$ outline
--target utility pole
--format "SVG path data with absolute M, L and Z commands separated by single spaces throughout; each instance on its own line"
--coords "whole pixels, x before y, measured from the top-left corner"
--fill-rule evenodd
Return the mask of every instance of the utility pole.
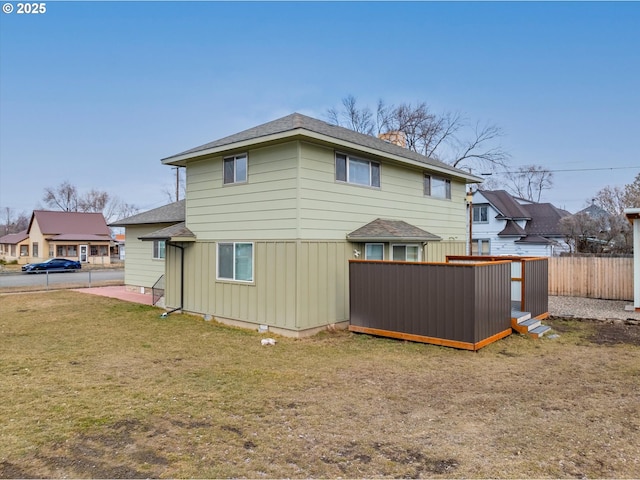
M 177 167 L 173 167 L 176 171 L 176 194 L 175 199 L 176 197 L 176 202 L 179 201 L 179 183 L 180 179 L 179 170 L 180 167 L 176 166 Z

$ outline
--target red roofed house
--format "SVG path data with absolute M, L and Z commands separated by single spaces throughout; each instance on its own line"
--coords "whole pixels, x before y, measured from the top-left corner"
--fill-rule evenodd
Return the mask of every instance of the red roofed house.
M 0 237 L 0 259 L 1 259 L 7 262 L 11 262 L 17 260 L 24 255 L 28 255 L 28 251 L 29 247 L 27 229 L 20 232 L 9 234 Z
M 110 246 L 112 242 L 110 229 L 101 213 L 90 213 L 34 210 L 27 232 L 29 239 L 26 255 L 21 255 L 19 259 L 20 264 L 40 262 L 52 257 L 65 258 L 93 264 L 110 264 Z

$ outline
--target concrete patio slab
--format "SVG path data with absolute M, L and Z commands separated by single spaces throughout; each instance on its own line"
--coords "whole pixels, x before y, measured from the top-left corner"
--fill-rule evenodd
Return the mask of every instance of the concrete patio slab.
M 152 295 L 135 292 L 127 290 L 125 286 L 107 286 L 103 287 L 94 287 L 77 289 L 73 289 L 73 291 L 109 297 L 140 304 L 152 305 Z

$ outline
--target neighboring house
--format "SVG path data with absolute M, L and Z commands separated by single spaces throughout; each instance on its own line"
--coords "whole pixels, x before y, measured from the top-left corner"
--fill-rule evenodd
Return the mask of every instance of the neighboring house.
M 34 210 L 27 232 L 29 236 L 29 245 L 26 255 L 20 257 L 19 263 L 27 263 L 40 262 L 53 257 L 66 258 L 84 263 L 106 265 L 111 263 L 111 257 L 109 251 L 111 244 L 111 233 L 101 213 L 62 212 L 43 210 Z
M 29 246 L 29 237 L 26 230 L 21 231 L 21 232 L 10 234 L 0 237 L 0 259 L 1 259 L 7 262 L 19 261 L 21 256 L 28 256 Z
M 593 201 L 592 204 L 585 208 L 577 212 L 575 215 L 585 215 L 592 219 L 602 222 L 606 226 L 610 217 L 608 212 L 602 208 L 596 205 Z
M 124 245 L 126 243 L 125 277 L 125 285 L 145 290 L 151 288 L 165 272 L 165 239 L 146 241 L 140 239 L 152 232 L 185 222 L 185 199 L 170 204 L 122 219 L 110 224 L 113 227 L 125 227 Z
M 296 113 L 161 160 L 166 165 L 186 167 L 186 221 L 154 232 L 136 231 L 135 237 L 151 243 L 166 241 L 166 308 L 202 314 L 226 323 L 249 327 L 267 327 L 278 333 L 294 336 L 308 335 L 335 323 L 345 325 L 350 316 L 349 299 L 348 260 L 356 258 L 413 261 L 443 261 L 447 254 L 464 254 L 466 250 L 468 214 L 465 185 L 483 180 L 468 173 L 383 140 Z M 127 264 L 132 254 L 131 234 L 127 231 Z
M 114 243 L 112 246 L 111 253 L 112 259 L 116 259 L 120 261 L 125 261 L 125 234 L 114 234 Z
M 571 214 L 548 203 L 537 203 L 514 197 L 502 190 L 490 191 L 476 190 L 473 195 L 472 249 L 473 255 L 510 255 L 550 257 L 569 250 L 559 224 L 560 219 Z
M 35 210 L 32 215 L 27 232 L 29 237 L 28 245 L 25 254 L 20 256 L 19 263 L 23 264 L 43 261 L 48 258 L 57 257 L 75 260 L 82 263 L 101 264 L 110 264 L 111 233 L 101 213 L 92 213 L 53 211 Z

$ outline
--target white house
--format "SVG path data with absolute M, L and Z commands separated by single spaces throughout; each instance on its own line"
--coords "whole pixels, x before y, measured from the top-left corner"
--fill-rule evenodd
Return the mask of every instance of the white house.
M 503 190 L 489 191 L 476 190 L 473 195 L 472 211 L 472 254 L 477 255 L 502 255 L 543 256 L 550 257 L 569 250 L 559 226 L 560 219 L 571 214 L 567 211 L 557 208 L 549 203 L 538 203 L 515 197 Z

